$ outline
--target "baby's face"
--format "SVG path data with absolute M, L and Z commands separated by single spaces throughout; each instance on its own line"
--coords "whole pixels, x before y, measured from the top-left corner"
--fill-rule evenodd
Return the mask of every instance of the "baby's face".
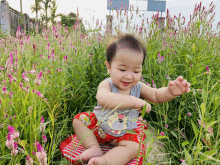
M 124 90 L 130 89 L 130 88 L 138 83 L 141 77 L 142 72 L 143 54 L 140 54 L 142 53 L 127 49 L 119 49 L 116 53 L 116 54 L 111 63 L 111 67 L 107 61 L 105 62 L 109 73 L 113 82 L 119 89 Z

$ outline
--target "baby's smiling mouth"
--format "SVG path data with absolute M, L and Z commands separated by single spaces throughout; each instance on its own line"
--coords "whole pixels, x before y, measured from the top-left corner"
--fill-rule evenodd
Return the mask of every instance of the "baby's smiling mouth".
M 124 86 L 127 86 L 131 83 L 129 82 L 123 82 L 122 80 L 122 82 Z

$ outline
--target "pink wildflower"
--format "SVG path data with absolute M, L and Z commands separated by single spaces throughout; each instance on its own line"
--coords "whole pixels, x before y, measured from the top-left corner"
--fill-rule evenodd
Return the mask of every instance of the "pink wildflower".
M 44 123 L 44 119 L 42 115 L 41 117 L 41 121 L 40 126 L 41 124 L 40 131 L 43 132 L 45 131 L 46 124 Z
M 44 152 L 44 148 L 39 144 L 41 143 L 37 143 L 37 149 L 38 153 L 37 151 L 36 156 L 38 160 L 40 165 L 46 165 L 47 163 L 47 155 L 45 150 Z
M 36 48 L 35 44 L 33 44 L 33 45 L 33 49 L 35 52 Z
M 9 98 L 12 98 L 13 96 L 13 91 L 11 91 L 9 95 Z
M 10 133 L 11 136 L 10 136 L 12 139 L 17 138 L 19 138 L 19 132 L 17 132 L 19 131 L 15 132 L 15 128 L 9 125 L 8 124 L 8 129 Z
M 153 78 L 152 81 L 152 87 L 155 88 L 156 88 L 156 83 L 155 85 Z
M 208 66 L 206 66 L 207 73 L 208 72 L 210 71 Z
M 10 79 L 9 82 L 10 84 L 12 81 L 16 82 L 16 78 L 11 75 L 7 74 Z
M 29 82 L 29 78 L 27 78 L 25 73 L 21 74 L 22 78 L 27 82 Z
M 170 78 L 167 74 L 166 77 L 167 79 L 171 79 Z
M 187 114 L 188 116 L 192 116 L 192 115 L 189 111 Z
M 165 125 L 166 128 L 168 128 L 168 125 Z
M 37 72 L 35 70 L 32 70 L 28 71 L 28 73 L 35 74 Z
M 158 63 L 161 64 L 162 62 L 163 60 L 164 62 L 164 56 L 161 56 L 159 52 L 158 55 Z
M 8 133 L 6 143 L 6 145 L 11 151 L 14 147 L 14 141 L 11 137 L 11 135 L 12 134 Z
M 146 84 L 150 87 L 151 87 L 151 83 L 150 85 L 147 81 Z
M 16 156 L 18 152 L 17 147 L 17 142 L 15 140 L 14 144 L 14 148 L 11 150 L 11 154 L 14 158 Z
M 142 78 L 144 77 L 141 77 L 141 81 L 144 82 L 146 81 Z
M 161 132 L 160 135 L 163 136 L 166 134 L 163 132 Z
M 4 95 L 8 94 L 8 90 L 7 92 L 6 87 L 1 88 L 3 89 L 2 94 Z
M 34 83 L 38 84 L 37 85 L 41 84 L 41 80 L 43 73 L 43 71 L 41 71 L 37 76 L 37 77 L 34 81 Z
M 36 90 L 34 90 L 37 95 L 42 98 L 44 98 L 43 94 L 40 92 Z
M 43 142 L 45 142 L 46 144 L 47 140 L 47 139 L 46 135 L 42 135 L 44 136 L 41 138 L 43 138 Z
M 143 121 L 143 118 L 140 116 L 138 120 L 141 121 Z
M 0 70 L 4 70 L 4 67 L 2 66 L 1 65 Z
M 202 89 L 197 89 L 198 92 L 202 92 Z
M 33 164 L 33 160 L 30 156 L 29 154 L 26 158 L 26 165 L 32 165 Z

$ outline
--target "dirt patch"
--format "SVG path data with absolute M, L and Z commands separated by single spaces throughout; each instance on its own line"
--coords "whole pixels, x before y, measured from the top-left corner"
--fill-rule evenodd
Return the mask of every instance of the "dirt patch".
M 149 154 L 148 154 L 146 163 L 150 162 L 153 163 L 155 162 L 156 164 L 161 163 L 159 164 L 163 164 L 168 161 L 167 159 L 167 155 L 168 155 L 165 151 L 165 145 L 159 140 L 155 140 L 152 145 L 152 149 Z M 156 138 L 156 134 L 153 128 L 149 128 L 148 131 L 149 131 L 151 135 L 152 134 L 154 139 Z M 146 144 L 146 149 L 147 151 L 150 145 L 151 141 L 149 140 Z

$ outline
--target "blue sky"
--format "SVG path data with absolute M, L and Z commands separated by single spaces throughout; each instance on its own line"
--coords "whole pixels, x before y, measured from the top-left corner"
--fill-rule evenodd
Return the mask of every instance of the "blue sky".
M 86 20 L 92 24 L 93 15 L 95 20 L 97 19 L 102 20 L 103 24 L 106 24 L 106 15 L 110 14 L 107 8 L 107 0 L 57 0 L 58 7 L 57 12 L 58 13 L 68 14 L 68 13 L 77 11 L 77 7 L 79 8 L 79 12 L 80 16 L 84 21 Z M 167 1 L 166 5 L 166 9 L 168 8 L 170 12 L 171 17 L 172 16 L 176 15 L 177 17 L 181 12 L 181 15 L 186 17 L 186 24 L 189 20 L 190 16 L 190 14 L 193 14 L 194 9 L 196 2 L 198 5 L 201 1 L 201 0 L 165 0 Z M 35 17 L 35 13 L 31 14 L 30 6 L 34 4 L 34 0 L 23 0 L 23 12 L 28 14 L 31 17 Z M 134 0 L 130 0 L 130 4 L 134 5 L 135 7 L 138 6 L 140 11 L 141 10 L 146 10 L 147 8 L 147 1 Z M 216 4 L 216 8 L 214 12 L 216 12 L 215 16 L 215 20 L 214 24 L 217 24 L 218 21 L 220 21 L 220 0 L 213 0 L 214 4 Z M 15 9 L 19 11 L 20 11 L 20 0 L 6 0 L 8 1 L 10 6 Z M 156 13 L 157 12 L 142 11 L 138 12 L 142 15 L 143 13 L 145 18 L 147 17 L 150 19 L 152 15 Z M 212 0 L 202 0 L 202 5 L 206 6 L 206 9 Z M 142 19 L 138 18 L 136 18 L 136 23 L 141 23 Z M 167 14 L 163 11 L 162 16 L 164 16 Z M 111 13 L 111 14 L 115 14 L 115 12 Z

